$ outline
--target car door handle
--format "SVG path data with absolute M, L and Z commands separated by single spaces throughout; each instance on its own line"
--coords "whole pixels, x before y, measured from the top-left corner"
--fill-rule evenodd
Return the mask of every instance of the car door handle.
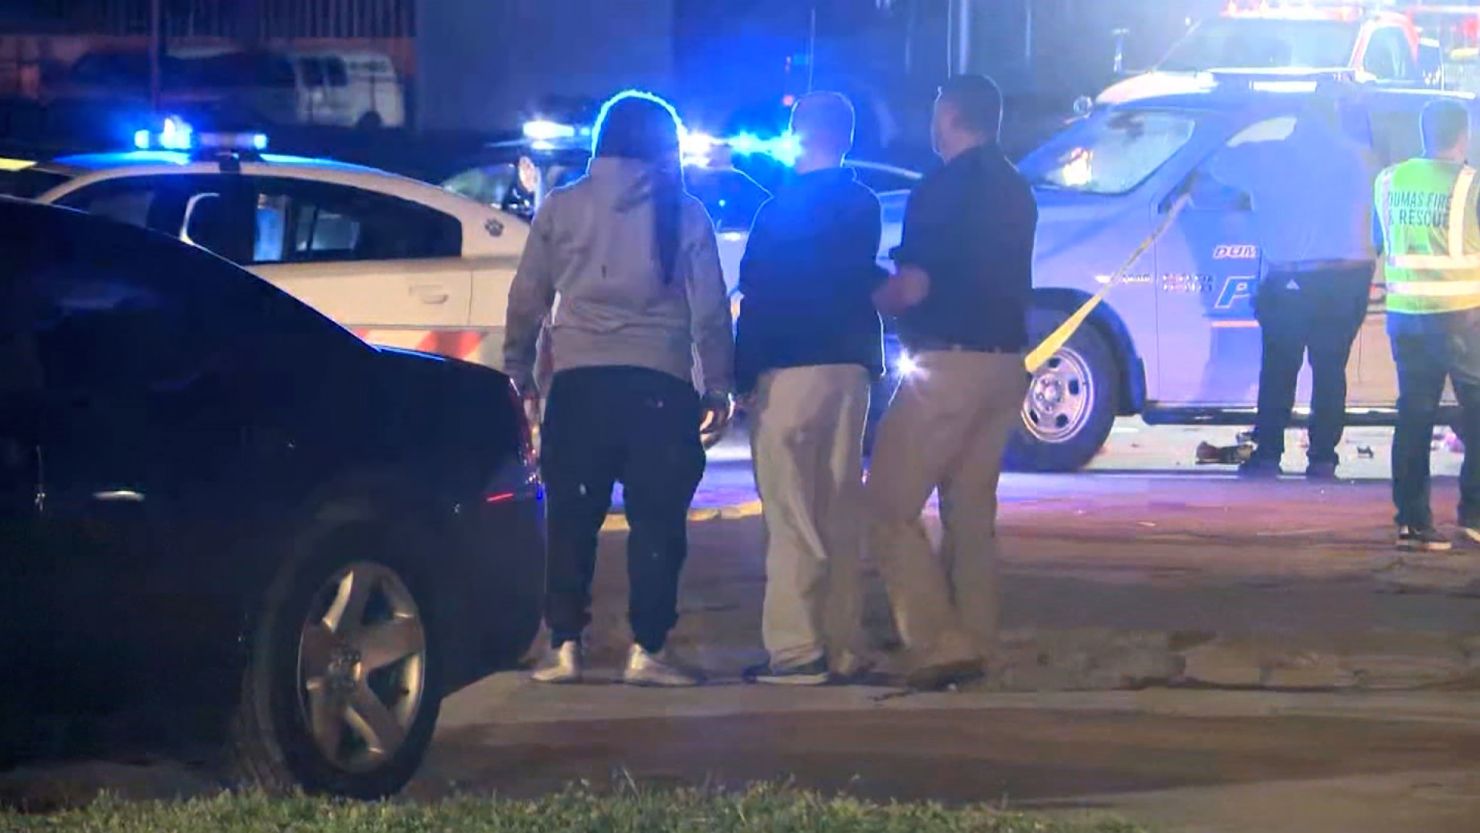
M 411 287 L 411 292 L 425 304 L 432 305 L 444 304 L 450 299 L 450 294 L 444 285 L 421 285 Z

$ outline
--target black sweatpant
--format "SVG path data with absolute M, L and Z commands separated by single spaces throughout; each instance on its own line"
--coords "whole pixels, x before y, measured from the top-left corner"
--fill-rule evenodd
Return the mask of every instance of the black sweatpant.
M 1255 432 L 1256 458 L 1277 462 L 1283 456 L 1285 431 L 1291 419 L 1299 373 L 1308 354 L 1312 375 L 1309 459 L 1312 463 L 1338 463 L 1337 448 L 1345 428 L 1347 387 L 1346 372 L 1350 352 L 1366 314 L 1373 272 L 1370 267 L 1292 273 L 1270 272 L 1261 283 L 1254 306 L 1261 329 L 1262 350 Z
M 548 531 L 546 620 L 555 646 L 579 638 L 590 622 L 591 587 L 595 568 L 598 534 L 610 508 L 614 483 L 622 482 L 628 523 L 629 621 L 637 643 L 652 653 L 661 650 L 677 618 L 678 580 L 687 549 L 686 529 L 688 510 L 706 464 L 699 434 L 701 404 L 692 386 L 666 373 L 631 366 L 562 370 L 552 381 L 542 432 L 541 464 L 547 490 Z

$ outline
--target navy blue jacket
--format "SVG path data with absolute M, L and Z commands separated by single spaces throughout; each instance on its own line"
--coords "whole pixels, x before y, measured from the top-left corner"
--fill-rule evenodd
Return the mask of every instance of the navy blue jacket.
M 851 169 L 827 169 L 801 175 L 761 207 L 754 222 L 740 269 L 739 289 L 743 296 L 736 337 L 736 380 L 739 393 L 752 392 L 760 375 L 770 370 L 793 367 L 842 364 L 859 364 L 877 376 L 883 373 L 881 322 L 870 297 L 887 275 L 876 262 L 881 234 L 880 204 L 873 192 L 858 182 Z

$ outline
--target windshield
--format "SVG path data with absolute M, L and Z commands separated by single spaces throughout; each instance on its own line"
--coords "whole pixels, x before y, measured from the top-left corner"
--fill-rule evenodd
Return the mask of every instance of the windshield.
M 28 199 L 32 199 L 56 186 L 68 181 L 71 177 L 67 174 L 33 168 L 26 168 L 18 170 L 0 170 L 0 195 Z
M 1134 189 L 1166 163 L 1192 136 L 1196 123 L 1192 115 L 1160 111 L 1128 111 L 1079 122 L 1023 161 L 1022 172 L 1036 186 L 1104 195 L 1121 194 Z
M 1177 43 L 1157 68 L 1166 71 L 1201 71 L 1219 68 L 1322 68 L 1345 67 L 1350 64 L 1359 29 L 1356 23 L 1330 20 L 1291 20 L 1252 18 L 1213 18 L 1200 23 Z

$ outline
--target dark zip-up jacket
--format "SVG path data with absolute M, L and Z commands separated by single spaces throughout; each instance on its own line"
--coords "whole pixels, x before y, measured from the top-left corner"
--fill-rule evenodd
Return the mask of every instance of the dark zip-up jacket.
M 876 376 L 883 374 L 881 322 L 872 302 L 872 293 L 887 276 L 877 262 L 881 233 L 880 203 L 871 190 L 859 183 L 851 169 L 829 169 L 802 174 L 761 208 L 753 224 L 740 270 L 739 286 L 743 299 L 737 327 L 736 382 L 741 394 L 753 390 L 761 374 L 774 369 L 817 365 L 858 364 Z
M 911 194 L 906 211 L 901 244 L 892 254 L 896 264 L 921 266 L 930 276 L 929 292 L 924 301 L 898 318 L 899 335 L 906 348 L 916 352 L 956 347 L 979 350 L 1021 351 L 1028 346 L 1027 313 L 1032 297 L 1032 269 L 1037 218 L 1036 200 L 1030 187 L 996 144 L 987 144 L 965 152 L 924 178 Z

